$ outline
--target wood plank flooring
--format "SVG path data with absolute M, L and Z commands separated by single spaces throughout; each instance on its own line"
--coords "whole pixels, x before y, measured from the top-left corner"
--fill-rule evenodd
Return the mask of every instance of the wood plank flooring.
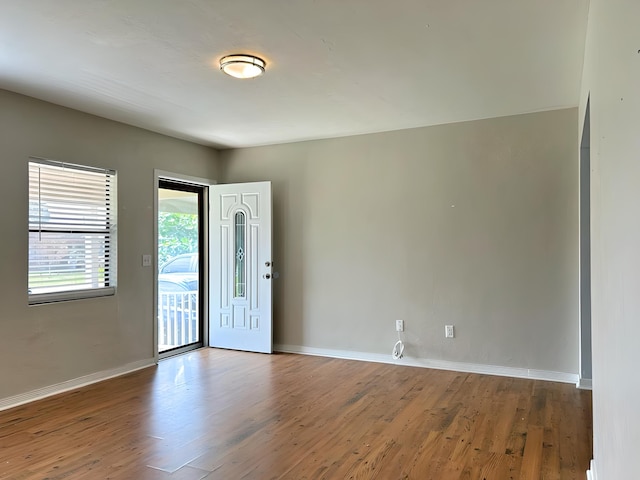
M 287 354 L 266 355 L 206 349 L 163 361 L 160 365 L 0 413 L 0 480 L 147 479 L 193 480 L 198 479 L 373 479 L 464 480 L 584 479 L 591 455 L 591 394 L 572 385 Z

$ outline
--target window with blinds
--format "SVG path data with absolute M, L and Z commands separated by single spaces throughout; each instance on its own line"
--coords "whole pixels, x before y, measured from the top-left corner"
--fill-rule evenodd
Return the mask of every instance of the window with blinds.
M 115 294 L 116 278 L 116 171 L 63 163 L 42 159 L 30 158 L 29 165 L 29 272 L 28 278 L 29 303 L 34 304 Z

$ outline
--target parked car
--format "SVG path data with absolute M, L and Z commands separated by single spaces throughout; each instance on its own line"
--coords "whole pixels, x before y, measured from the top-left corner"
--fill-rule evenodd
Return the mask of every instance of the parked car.
M 191 276 L 180 274 L 161 274 L 158 278 L 158 288 L 159 292 L 177 292 L 198 291 L 198 278 L 197 274 L 191 274 Z
M 189 254 L 181 254 L 171 258 L 160 267 L 158 278 L 158 292 L 197 291 L 199 278 L 198 269 L 198 253 L 191 253 Z
M 159 273 L 162 274 L 187 273 L 198 273 L 198 253 L 189 253 L 187 254 L 181 254 L 171 258 L 160 267 Z

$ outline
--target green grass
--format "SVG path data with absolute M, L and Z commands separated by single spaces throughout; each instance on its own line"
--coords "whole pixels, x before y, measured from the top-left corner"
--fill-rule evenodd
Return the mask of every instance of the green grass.
M 59 273 L 55 274 L 43 273 L 29 273 L 29 288 L 49 287 L 61 285 L 82 285 L 87 283 L 85 274 L 78 272 L 73 272 L 69 273 Z M 104 278 L 101 277 L 98 281 L 103 282 Z

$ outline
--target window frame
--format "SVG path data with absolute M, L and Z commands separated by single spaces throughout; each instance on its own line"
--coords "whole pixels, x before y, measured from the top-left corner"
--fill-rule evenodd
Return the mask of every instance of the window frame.
M 45 232 L 40 225 L 37 230 L 32 228 L 31 211 L 34 201 L 30 192 L 32 180 L 30 169 L 34 166 L 41 165 L 51 168 L 68 169 L 105 175 L 105 205 L 106 217 L 104 230 L 97 229 L 89 224 L 74 225 L 73 228 L 56 228 L 45 231 L 49 233 L 56 233 L 73 235 L 80 234 L 99 234 L 104 232 L 105 239 L 104 243 L 109 245 L 104 268 L 109 272 L 105 279 L 105 285 L 94 288 L 78 288 L 80 284 L 73 284 L 65 285 L 66 289 L 52 292 L 41 292 L 31 293 L 30 277 L 32 270 L 31 258 L 27 258 L 27 281 L 28 305 L 37 305 L 65 301 L 77 300 L 116 295 L 117 275 L 117 171 L 113 169 L 101 168 L 58 161 L 32 156 L 27 161 L 29 192 L 29 208 L 27 217 L 28 229 L 28 249 L 30 253 L 33 246 L 31 237 L 32 233 Z M 41 209 L 46 202 L 39 198 L 35 202 L 36 208 Z M 41 179 L 35 180 L 40 185 Z M 64 197 L 59 201 L 64 202 Z M 88 222 L 94 219 L 90 217 Z

